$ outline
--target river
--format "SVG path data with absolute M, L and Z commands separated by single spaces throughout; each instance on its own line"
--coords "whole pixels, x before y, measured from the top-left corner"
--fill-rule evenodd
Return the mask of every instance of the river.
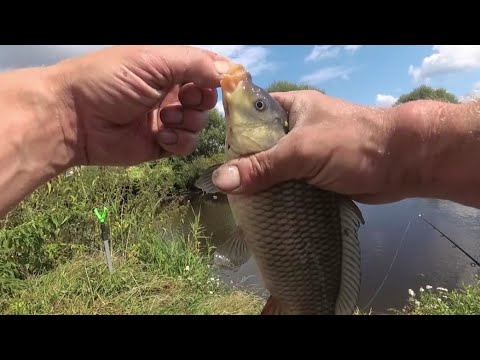
M 359 234 L 362 253 L 362 284 L 358 308 L 363 309 L 367 306 L 374 313 L 388 313 L 391 308 L 400 309 L 408 303 L 408 289 L 413 289 L 416 293 L 421 286 L 445 287 L 450 290 L 472 282 L 479 269 L 472 266 L 472 261 L 418 216 L 421 214 L 478 261 L 480 257 L 480 210 L 462 206 L 452 202 L 433 199 L 410 199 L 386 205 L 370 205 L 358 204 L 363 213 L 366 223 L 361 228 Z M 214 244 L 223 242 L 235 224 L 225 197 L 220 196 L 215 199 L 209 199 L 199 196 L 191 200 L 193 210 L 200 213 L 201 222 Z M 221 277 L 228 283 L 247 288 L 260 294 L 266 293 L 253 258 L 235 272 L 224 272 Z

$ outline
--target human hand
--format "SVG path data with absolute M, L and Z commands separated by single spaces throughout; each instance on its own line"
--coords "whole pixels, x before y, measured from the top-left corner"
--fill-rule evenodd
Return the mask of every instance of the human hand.
M 293 91 L 285 93 L 275 93 L 271 95 L 289 112 L 290 133 L 271 149 L 245 158 L 230 161 L 213 173 L 213 181 L 219 189 L 228 193 L 239 194 L 254 193 L 281 182 L 294 179 L 302 179 L 321 188 L 348 195 L 355 200 L 368 203 L 380 203 L 394 201 L 407 195 L 410 184 L 404 175 L 412 169 L 402 168 L 395 160 L 390 139 L 393 126 L 389 119 L 391 111 L 379 108 L 371 108 L 350 103 L 313 91 Z
M 67 147 L 72 155 L 72 165 L 131 165 L 172 155 L 187 155 L 195 150 L 198 134 L 207 124 L 208 111 L 215 106 L 217 99 L 216 87 L 219 86 L 220 74 L 228 70 L 229 60 L 212 52 L 197 48 L 184 46 L 115 46 L 74 59 L 61 62 L 52 67 L 61 83 L 65 107 L 61 121 Z

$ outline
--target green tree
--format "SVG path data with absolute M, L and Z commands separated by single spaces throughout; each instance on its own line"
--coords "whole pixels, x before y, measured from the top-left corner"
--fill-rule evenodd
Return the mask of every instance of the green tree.
M 214 109 L 209 112 L 209 116 L 208 123 L 207 127 L 200 133 L 198 146 L 195 152 L 190 157 L 205 156 L 210 156 L 224 151 L 225 131 L 225 117 L 216 109 Z
M 292 82 L 286 81 L 275 81 L 266 89 L 269 93 L 276 92 L 284 92 L 302 90 L 314 90 L 318 91 L 322 93 L 325 93 L 325 91 L 310 85 L 306 84 L 297 84 Z
M 423 85 L 414 89 L 410 92 L 399 97 L 399 98 L 394 105 L 398 105 L 404 103 L 417 100 L 433 100 L 451 103 L 460 103 L 457 97 L 443 88 L 437 88 L 435 89 L 429 86 Z

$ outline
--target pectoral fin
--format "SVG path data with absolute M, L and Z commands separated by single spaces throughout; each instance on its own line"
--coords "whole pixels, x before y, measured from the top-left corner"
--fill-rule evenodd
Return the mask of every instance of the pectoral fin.
M 215 262 L 219 265 L 230 267 L 237 267 L 242 265 L 248 261 L 250 257 L 250 253 L 247 247 L 246 243 L 244 239 L 244 234 L 240 227 L 236 227 L 229 236 L 224 243 L 217 247 L 215 254 Z
M 194 184 L 195 186 L 196 187 L 200 189 L 205 193 L 209 194 L 222 193 L 213 183 L 212 180 L 212 176 L 213 172 L 223 164 L 216 164 L 208 168 L 202 173 L 201 173 Z

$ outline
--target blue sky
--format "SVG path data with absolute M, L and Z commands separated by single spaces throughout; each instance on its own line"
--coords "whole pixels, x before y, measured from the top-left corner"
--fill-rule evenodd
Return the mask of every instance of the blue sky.
M 444 87 L 462 100 L 467 100 L 476 95 L 480 95 L 480 45 L 377 45 L 295 45 L 291 46 L 233 45 L 201 45 L 224 54 L 245 65 L 252 73 L 255 81 L 261 86 L 266 86 L 275 80 L 285 80 L 312 84 L 325 90 L 327 94 L 365 105 L 389 106 L 396 98 L 422 84 L 427 84 L 434 87 Z
M 252 74 L 257 84 L 265 87 L 275 80 L 285 80 L 308 83 L 324 89 L 328 95 L 336 96 L 354 102 L 367 105 L 388 106 L 399 96 L 424 83 L 437 87 L 444 87 L 465 101 L 475 95 L 480 96 L 480 45 L 474 45 L 342 45 L 278 45 L 274 46 L 256 45 L 194 45 L 214 50 L 230 57 L 235 61 L 242 63 Z M 18 67 L 47 65 L 63 59 L 84 54 L 109 45 L 1 45 L 0 50 L 0 71 Z

